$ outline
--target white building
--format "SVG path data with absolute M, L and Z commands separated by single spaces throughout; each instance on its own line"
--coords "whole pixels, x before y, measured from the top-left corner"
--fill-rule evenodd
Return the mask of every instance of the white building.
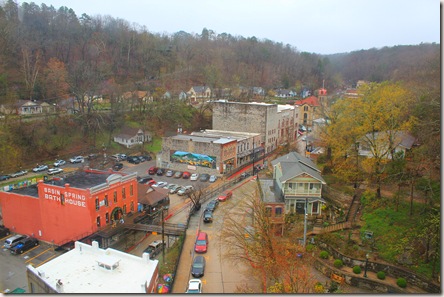
M 158 277 L 158 260 L 149 260 L 149 255 L 145 253 L 140 257 L 116 250 L 110 248 L 104 249 L 99 248 L 98 243 L 94 240 L 91 245 L 79 242 L 75 242 L 75 248 L 56 258 L 36 268 L 30 265 L 27 266 L 28 286 L 30 293 L 99 293 L 103 294 L 120 293 L 152 293 L 156 292 Z

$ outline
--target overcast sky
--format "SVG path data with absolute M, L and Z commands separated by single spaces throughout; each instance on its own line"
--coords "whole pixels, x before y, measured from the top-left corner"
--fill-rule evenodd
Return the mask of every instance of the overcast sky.
M 79 17 L 84 13 L 91 16 L 100 15 L 108 15 L 145 26 L 149 32 L 172 34 L 182 30 L 186 32 L 200 34 L 203 28 L 212 29 L 216 34 L 227 33 L 236 36 L 250 37 L 254 36 L 259 39 L 267 39 L 296 47 L 297 50 L 323 54 L 343 53 L 357 50 L 399 45 L 414 45 L 424 43 L 440 42 L 440 0 L 434 0 L 156 0 L 126 0 L 122 1 L 112 0 L 46 0 L 33 2 L 39 4 L 53 5 L 57 9 L 62 6 L 72 8 Z

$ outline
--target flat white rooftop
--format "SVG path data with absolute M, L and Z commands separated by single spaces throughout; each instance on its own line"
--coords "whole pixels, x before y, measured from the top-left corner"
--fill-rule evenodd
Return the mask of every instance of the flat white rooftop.
M 143 254 L 143 258 L 109 248 L 105 250 L 99 248 L 97 242 L 93 242 L 93 246 L 76 241 L 75 248 L 56 258 L 36 268 L 28 264 L 28 269 L 32 271 L 51 287 L 61 293 L 146 293 L 145 288 L 151 281 L 158 265 L 158 260 L 150 260 L 148 254 Z

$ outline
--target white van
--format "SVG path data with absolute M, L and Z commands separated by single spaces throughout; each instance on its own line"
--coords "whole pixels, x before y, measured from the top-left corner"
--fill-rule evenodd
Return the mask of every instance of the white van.
M 28 236 L 17 234 L 6 239 L 5 242 L 4 247 L 8 249 L 9 249 L 15 245 L 18 242 L 23 239 L 27 237 Z
M 163 241 L 158 241 L 156 240 L 149 244 L 149 245 L 144 251 L 144 253 L 149 253 L 150 257 L 150 259 L 153 259 L 161 252 L 164 245 L 162 242 Z

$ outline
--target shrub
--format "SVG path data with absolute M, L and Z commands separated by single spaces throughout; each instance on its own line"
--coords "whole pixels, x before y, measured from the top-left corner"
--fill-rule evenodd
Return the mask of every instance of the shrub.
M 361 267 L 357 265 L 353 267 L 353 272 L 356 274 L 360 274 L 361 272 Z
M 386 276 L 384 271 L 379 271 L 377 274 L 377 278 L 381 280 L 384 280 Z
M 398 278 L 396 282 L 399 287 L 404 288 L 407 286 L 407 282 L 405 278 Z
M 308 252 L 312 252 L 314 250 L 315 246 L 312 244 L 308 244 L 306 247 L 306 251 Z
M 319 257 L 320 255 L 320 258 L 324 259 L 328 259 L 329 255 L 327 251 L 321 251 Z
M 336 268 L 341 268 L 343 265 L 343 261 L 341 259 L 337 259 L 333 262 L 335 263 L 333 263 Z

